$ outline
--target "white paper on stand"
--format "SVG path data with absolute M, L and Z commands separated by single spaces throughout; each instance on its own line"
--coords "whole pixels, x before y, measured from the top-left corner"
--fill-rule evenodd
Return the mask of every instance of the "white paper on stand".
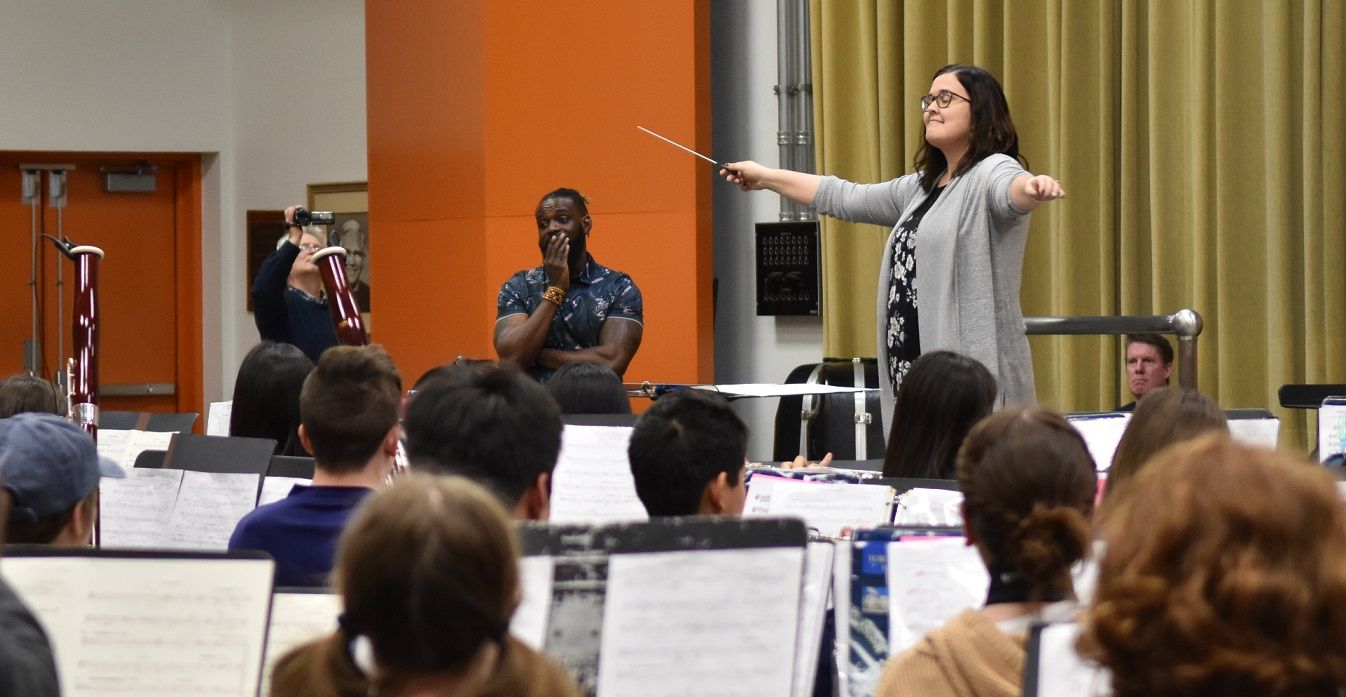
M 267 638 L 261 692 L 261 697 L 267 697 L 270 693 L 271 675 L 277 660 L 291 650 L 335 631 L 338 625 L 337 619 L 342 610 L 342 601 L 339 595 L 332 593 L 293 593 L 279 592 L 274 594 Z
M 887 551 L 887 571 L 889 590 L 889 656 L 896 656 L 914 644 L 928 632 L 941 626 L 964 610 L 981 606 L 985 599 L 990 579 L 975 547 L 967 546 L 964 538 L 918 539 L 890 542 Z
M 515 612 L 510 624 L 511 633 L 521 641 L 538 651 L 543 651 L 548 625 L 548 617 L 551 605 L 553 568 L 552 557 L 539 555 L 521 557 L 520 562 L 520 570 L 522 593 L 522 602 Z
M 1338 398 L 1330 398 L 1320 406 L 1318 413 L 1318 455 L 1320 462 L 1325 461 L 1331 456 L 1346 452 L 1346 402 Z
M 205 434 L 215 436 L 229 436 L 232 408 L 232 401 L 210 403 L 208 410 Z
M 100 545 L 105 548 L 163 548 L 167 545 L 169 524 L 183 478 L 184 471 L 169 469 L 132 468 L 127 470 L 125 478 L 100 478 Z
M 1110 676 L 1107 670 L 1095 663 L 1084 660 L 1075 649 L 1075 643 L 1080 633 L 1080 626 L 1074 622 L 1048 625 L 1042 629 L 1039 639 L 1037 662 L 1037 689 L 1034 697 L 1107 697 L 1110 693 Z
M 1109 469 L 1119 442 L 1130 420 L 1131 414 L 1124 412 L 1117 412 L 1111 414 L 1082 417 L 1068 417 L 1069 422 L 1082 436 L 1094 461 L 1096 470 L 1102 472 Z
M 835 538 L 840 537 L 844 529 L 871 528 L 887 524 L 891 519 L 894 490 L 887 486 L 831 482 L 812 482 L 758 474 L 749 479 L 747 503 L 744 510 L 744 517 L 766 516 L 798 517 L 821 535 Z
M 803 593 L 801 603 L 799 625 L 795 649 L 793 685 L 792 694 L 796 697 L 809 697 L 813 692 L 821 650 L 821 641 L 827 617 L 827 608 L 837 545 L 829 541 L 815 541 L 809 543 L 805 561 Z
M 261 492 L 257 503 L 258 507 L 278 501 L 288 497 L 295 485 L 311 486 L 311 479 L 277 476 L 268 476 L 263 479 Z
M 1243 444 L 1271 449 L 1275 449 L 1277 445 L 1280 424 L 1280 420 L 1276 418 L 1269 418 L 1265 419 L 1234 419 L 1227 421 L 1231 438 L 1235 441 Z
M 240 519 L 255 508 L 260 475 L 241 473 L 213 473 L 188 471 L 184 473 L 182 485 L 169 524 L 169 545 L 173 548 L 225 551 L 228 547 L 228 541 Z
M 936 527 L 961 527 L 963 523 L 961 512 L 963 493 L 953 490 L 914 488 L 898 496 L 893 524 L 897 526 Z
M 624 522 L 648 520 L 648 516 L 636 493 L 627 453 L 632 427 L 619 427 L 566 425 L 563 432 L 562 446 L 553 476 L 549 521 L 553 523 L 577 522 L 588 523 Z
M 147 450 L 167 450 L 174 434 L 170 432 L 158 432 L 135 430 L 99 429 L 97 446 L 99 454 L 115 461 L 124 469 L 132 469 L 139 454 Z

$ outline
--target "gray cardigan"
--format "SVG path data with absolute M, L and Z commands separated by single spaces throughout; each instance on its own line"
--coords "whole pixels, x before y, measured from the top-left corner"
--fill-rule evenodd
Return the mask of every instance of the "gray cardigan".
M 1036 403 L 1032 363 L 1019 302 L 1023 259 L 1030 215 L 1014 206 L 1009 192 L 1012 179 L 1027 172 L 1009 155 L 992 155 L 953 179 L 923 218 L 916 239 L 916 254 L 919 337 L 922 351 L 952 350 L 981 361 L 998 380 L 1000 405 Z M 917 174 L 908 174 L 885 183 L 861 185 L 830 176 L 823 177 L 813 203 L 819 212 L 845 220 L 893 227 L 884 249 L 878 285 L 878 347 L 885 429 L 892 423 L 893 391 L 888 376 L 884 329 L 887 324 L 886 301 L 891 280 L 891 253 L 896 227 L 924 198 Z

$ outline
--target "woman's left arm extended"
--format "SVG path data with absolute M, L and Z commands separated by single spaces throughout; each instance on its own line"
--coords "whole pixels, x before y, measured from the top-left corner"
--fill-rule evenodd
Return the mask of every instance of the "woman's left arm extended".
M 1014 178 L 1011 183 L 1010 190 L 1011 201 L 1015 207 L 1023 211 L 1031 211 L 1042 203 L 1066 197 L 1060 182 L 1048 175 L 1039 175 L 1023 174 Z

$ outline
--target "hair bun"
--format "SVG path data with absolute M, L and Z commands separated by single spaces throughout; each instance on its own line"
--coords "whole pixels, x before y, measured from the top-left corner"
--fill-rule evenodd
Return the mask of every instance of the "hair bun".
M 1050 506 L 1039 503 L 1018 524 L 1010 536 L 1009 557 L 1006 561 L 1036 585 L 1051 583 L 1067 572 L 1072 565 L 1086 555 L 1089 544 L 1089 523 L 1079 508 L 1064 505 Z

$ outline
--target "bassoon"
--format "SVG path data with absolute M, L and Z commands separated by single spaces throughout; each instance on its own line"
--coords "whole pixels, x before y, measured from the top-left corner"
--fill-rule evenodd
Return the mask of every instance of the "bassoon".
M 68 419 L 87 432 L 96 442 L 99 417 L 98 373 L 99 319 L 98 290 L 98 264 L 104 256 L 104 251 L 95 246 L 79 245 L 48 236 L 59 250 L 76 264 L 76 284 L 72 331 L 73 354 L 67 362 L 68 408 Z
M 345 268 L 345 260 L 346 250 L 339 246 L 330 246 L 313 253 L 310 261 L 317 266 L 327 295 L 327 303 L 334 325 L 338 341 L 343 345 L 354 346 L 363 346 L 369 344 L 361 313 L 348 284 Z

